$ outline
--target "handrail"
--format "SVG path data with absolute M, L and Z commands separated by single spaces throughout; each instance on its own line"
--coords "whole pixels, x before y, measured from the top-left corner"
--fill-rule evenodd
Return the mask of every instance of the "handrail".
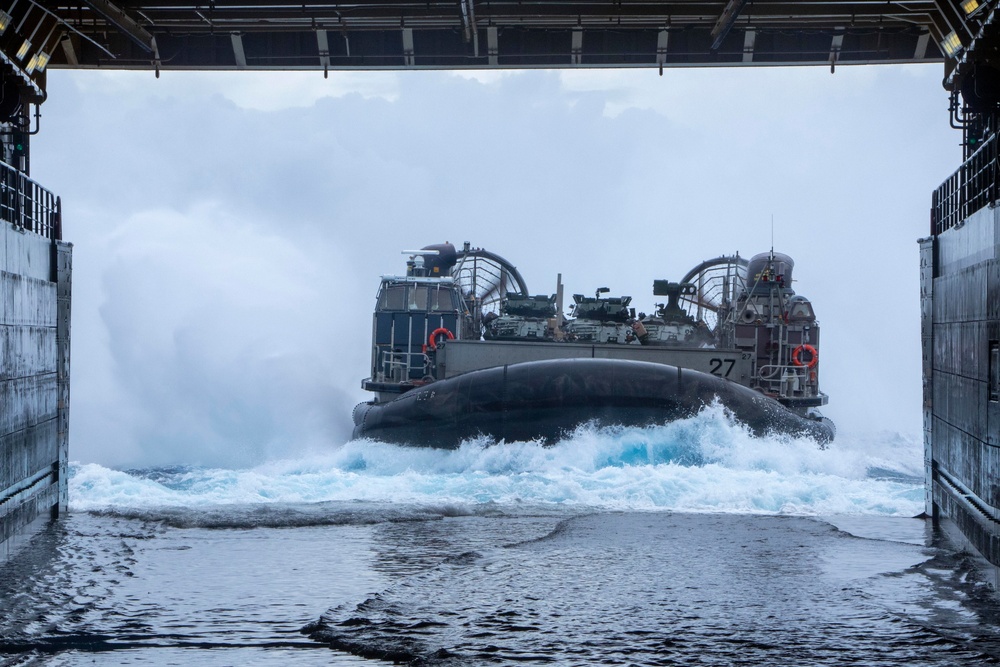
M 427 354 L 385 350 L 380 350 L 382 368 L 379 380 L 400 382 L 409 380 L 413 370 L 420 369 L 422 376 L 427 365 Z M 414 363 L 414 359 L 421 363 Z
M 768 364 L 760 367 L 757 374 L 758 379 L 765 390 L 772 392 L 783 398 L 802 398 L 815 397 L 819 395 L 818 383 L 814 371 L 805 366 L 778 364 Z
M 778 374 L 790 371 L 794 371 L 796 375 L 805 376 L 807 370 L 806 366 L 774 364 L 767 364 L 761 366 L 758 370 L 758 376 L 761 380 L 770 381 L 775 381 L 776 378 L 780 379 Z
M 62 240 L 61 209 L 61 202 L 59 198 L 22 172 L 0 161 L 0 220 L 13 224 L 16 229 L 23 232 L 31 232 L 52 240 Z
M 932 196 L 930 234 L 936 235 L 957 226 L 977 211 L 1000 200 L 1000 171 L 998 171 L 998 149 L 1000 149 L 1000 140 L 995 133 L 987 139 L 958 169 L 935 190 Z

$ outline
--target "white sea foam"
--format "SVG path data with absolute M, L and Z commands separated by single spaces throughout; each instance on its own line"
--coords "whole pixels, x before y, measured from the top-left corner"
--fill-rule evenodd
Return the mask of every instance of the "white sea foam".
M 196 507 L 254 503 L 307 503 L 354 500 L 399 503 L 440 503 L 555 504 L 614 509 L 802 514 L 809 515 L 856 514 L 911 516 L 923 511 L 921 447 L 918 438 L 894 434 L 842 435 L 827 449 L 820 449 L 813 440 L 784 437 L 754 438 L 717 408 L 696 417 L 656 428 L 601 430 L 585 427 L 551 448 L 532 442 L 490 446 L 485 442 L 468 442 L 456 450 L 413 448 L 363 440 L 332 446 L 329 452 L 293 460 L 277 460 L 249 469 L 183 469 L 122 472 L 93 464 L 73 464 L 70 485 L 70 505 L 73 510 L 86 511 L 107 508 Z

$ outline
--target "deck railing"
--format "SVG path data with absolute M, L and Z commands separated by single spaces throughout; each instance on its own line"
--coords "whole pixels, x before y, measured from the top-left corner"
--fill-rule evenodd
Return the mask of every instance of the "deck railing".
M 995 133 L 977 149 L 933 194 L 932 199 L 930 233 L 935 235 L 958 225 L 975 212 L 986 206 L 990 206 L 1000 200 L 1000 170 L 998 170 L 998 153 L 1000 153 L 1000 140 Z
M 18 170 L 0 161 L 0 220 L 11 223 L 19 230 L 35 233 L 53 240 L 62 240 L 61 209 L 60 199 Z

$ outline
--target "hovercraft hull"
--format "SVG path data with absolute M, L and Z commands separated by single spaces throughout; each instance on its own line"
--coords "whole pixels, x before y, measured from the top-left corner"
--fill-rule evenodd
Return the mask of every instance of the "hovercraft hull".
M 361 403 L 354 411 L 354 438 L 370 438 L 392 443 L 456 449 L 463 441 L 483 435 L 506 442 L 536 440 L 552 443 L 581 424 L 596 422 L 603 426 L 651 426 L 693 416 L 717 400 L 755 435 L 777 433 L 810 437 L 825 445 L 834 438 L 832 422 L 802 417 L 753 389 L 704 373 L 662 364 L 616 359 L 565 359 L 527 362 L 475 371 L 448 379 L 435 381 L 385 403 Z

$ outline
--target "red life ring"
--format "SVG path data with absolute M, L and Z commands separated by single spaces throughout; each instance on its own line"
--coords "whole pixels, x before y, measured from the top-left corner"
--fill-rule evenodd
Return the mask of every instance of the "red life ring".
M 447 340 L 451 340 L 455 338 L 451 331 L 443 327 L 439 327 L 432 332 L 429 337 L 428 342 L 430 349 L 435 350 L 437 349 L 437 338 L 440 336 L 445 336 Z
M 799 345 L 793 352 L 792 359 L 793 364 L 797 366 L 804 366 L 810 369 L 814 368 L 818 363 L 818 351 L 814 346 L 807 344 Z M 805 364 L 801 361 L 800 356 L 803 351 L 809 352 L 811 356 L 810 360 Z

